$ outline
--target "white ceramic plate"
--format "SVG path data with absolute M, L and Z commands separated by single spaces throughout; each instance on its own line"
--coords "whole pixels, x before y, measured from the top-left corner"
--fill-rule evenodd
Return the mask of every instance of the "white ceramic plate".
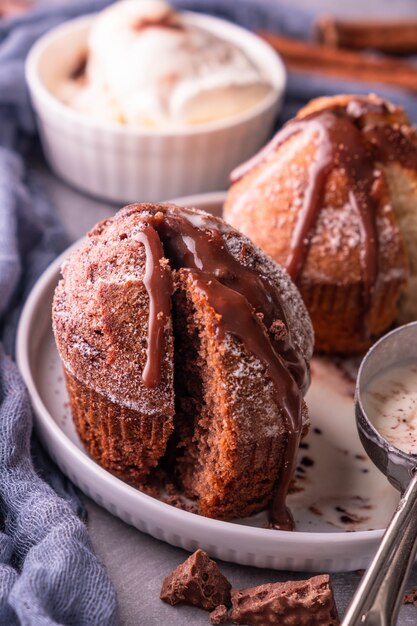
M 297 523 L 296 533 L 264 529 L 265 514 L 233 523 L 210 519 L 178 509 L 144 494 L 121 481 L 96 464 L 85 451 L 75 431 L 69 410 L 61 366 L 54 342 L 51 326 L 51 301 L 59 276 L 60 266 L 68 250 L 42 274 L 27 301 L 20 320 L 17 343 L 17 360 L 31 397 L 35 411 L 37 431 L 50 454 L 65 474 L 89 496 L 112 513 L 142 531 L 167 542 L 191 551 L 201 547 L 214 557 L 243 564 L 280 569 L 307 571 L 344 571 L 365 568 L 373 554 L 398 500 L 398 495 L 366 457 L 356 433 L 353 398 L 354 384 L 348 373 L 349 363 L 337 363 L 321 358 L 312 360 L 312 385 L 307 396 L 312 428 L 301 449 L 294 491 L 287 500 Z M 206 194 L 176 202 L 200 207 L 218 214 L 224 198 L 223 194 Z

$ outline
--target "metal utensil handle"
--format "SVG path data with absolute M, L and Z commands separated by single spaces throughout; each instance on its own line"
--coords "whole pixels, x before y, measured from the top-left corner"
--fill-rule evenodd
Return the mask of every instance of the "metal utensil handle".
M 384 535 L 378 550 L 372 562 L 359 586 L 343 621 L 341 626 L 390 626 L 395 624 L 400 606 L 407 578 L 415 556 L 417 545 L 417 474 L 415 473 L 401 499 L 394 515 Z

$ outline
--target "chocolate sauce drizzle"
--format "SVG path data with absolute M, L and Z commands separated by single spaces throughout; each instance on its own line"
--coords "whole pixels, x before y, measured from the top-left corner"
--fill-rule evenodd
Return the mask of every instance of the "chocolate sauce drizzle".
M 172 281 L 169 269 L 161 264 L 164 255 L 163 248 L 158 233 L 151 225 L 145 225 L 144 229 L 135 235 L 135 239 L 144 244 L 146 255 L 146 263 L 144 279 L 144 284 L 149 297 L 149 313 L 147 358 L 143 374 L 143 382 L 146 387 L 153 387 L 158 386 L 161 380 L 161 370 L 163 354 L 163 336 L 165 327 L 170 316 L 170 300 L 172 292 Z
M 174 270 L 186 271 L 196 287 L 204 296 L 219 316 L 218 328 L 219 336 L 223 338 L 229 333 L 239 338 L 249 353 L 254 355 L 265 365 L 286 425 L 287 441 L 280 478 L 276 486 L 270 513 L 271 527 L 292 530 L 293 520 L 285 505 L 285 499 L 293 472 L 302 429 L 302 396 L 309 383 L 309 371 L 304 358 L 292 342 L 278 289 L 269 279 L 239 262 L 228 250 L 222 235 L 220 223 L 207 217 L 182 210 L 167 209 L 165 213 L 160 212 L 144 218 L 145 224 L 137 239 L 144 243 L 147 256 L 145 284 L 150 299 L 148 352 L 144 377 L 146 384 L 154 386 L 160 382 L 160 373 L 162 344 L 155 341 L 153 334 L 160 339 L 170 305 L 171 289 L 160 269 L 160 260 L 164 252 Z M 277 337 L 270 330 L 277 318 L 283 322 L 287 331 Z M 160 237 L 159 246 L 155 241 Z
M 364 274 L 364 286 L 363 299 L 366 310 L 370 307 L 372 294 L 378 275 L 379 246 L 376 219 L 379 187 L 377 181 L 381 174 L 377 164 L 396 160 L 405 167 L 417 168 L 417 151 L 415 134 L 403 125 L 388 124 L 384 117 L 393 112 L 385 102 L 357 98 L 350 100 L 347 106 L 336 105 L 312 113 L 303 118 L 290 121 L 258 155 L 235 170 L 230 177 L 233 183 L 264 162 L 281 146 L 297 133 L 309 132 L 317 146 L 315 157 L 308 169 L 308 179 L 302 206 L 298 214 L 291 240 L 289 253 L 285 265 L 294 282 L 299 279 L 305 263 L 318 215 L 323 206 L 328 175 L 337 168 L 345 172 L 350 190 L 349 201 L 360 217 L 362 247 L 361 262 Z M 372 113 L 372 122 L 366 123 L 365 115 Z

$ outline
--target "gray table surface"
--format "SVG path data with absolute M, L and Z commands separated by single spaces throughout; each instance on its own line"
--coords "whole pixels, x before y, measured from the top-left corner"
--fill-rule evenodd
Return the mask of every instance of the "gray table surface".
M 207 612 L 190 607 L 170 607 L 159 600 L 159 593 L 163 577 L 187 557 L 187 552 L 168 545 L 138 531 L 113 516 L 83 495 L 89 517 L 88 524 L 91 538 L 97 553 L 107 568 L 118 594 L 120 625 L 125 626 L 162 626 L 205 625 L 209 624 Z M 114 213 L 116 206 L 84 196 L 50 175 L 43 165 L 39 163 L 39 169 L 43 172 L 45 181 L 72 241 L 79 238 L 96 222 Z M 417 0 L 367 0 L 366 4 L 358 0 L 338 4 L 330 0 L 295 0 L 297 5 L 310 9 L 314 7 L 317 11 L 348 16 L 400 17 L 417 15 Z M 244 587 L 270 582 L 309 577 L 310 574 L 289 573 L 245 567 L 227 563 L 220 563 L 223 572 L 230 580 L 234 587 Z M 332 582 L 339 611 L 342 616 L 361 577 L 353 572 L 332 575 Z M 402 607 L 398 623 L 402 626 L 417 625 L 417 608 L 408 605 Z M 413 570 L 407 589 L 417 585 L 417 565 Z M 56 0 L 36 0 L 43 4 Z M 281 0 L 284 5 L 289 0 Z

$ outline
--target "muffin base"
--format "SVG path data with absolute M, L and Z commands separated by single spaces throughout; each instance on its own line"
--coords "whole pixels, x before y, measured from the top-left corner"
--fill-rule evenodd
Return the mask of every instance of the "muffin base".
M 65 369 L 65 376 L 71 411 L 77 431 L 89 454 L 100 465 L 123 480 L 135 486 L 143 486 L 150 472 L 156 465 L 165 451 L 168 439 L 173 430 L 173 418 L 166 416 L 146 415 L 113 402 L 81 382 Z
M 371 308 L 367 311 L 363 298 L 363 286 L 359 284 L 331 285 L 313 284 L 308 281 L 302 282 L 299 287 L 305 304 L 310 314 L 315 332 L 315 351 L 329 353 L 360 354 L 366 351 L 372 344 L 375 338 L 388 329 L 397 316 L 397 305 L 405 283 L 402 279 L 390 281 L 376 287 Z

